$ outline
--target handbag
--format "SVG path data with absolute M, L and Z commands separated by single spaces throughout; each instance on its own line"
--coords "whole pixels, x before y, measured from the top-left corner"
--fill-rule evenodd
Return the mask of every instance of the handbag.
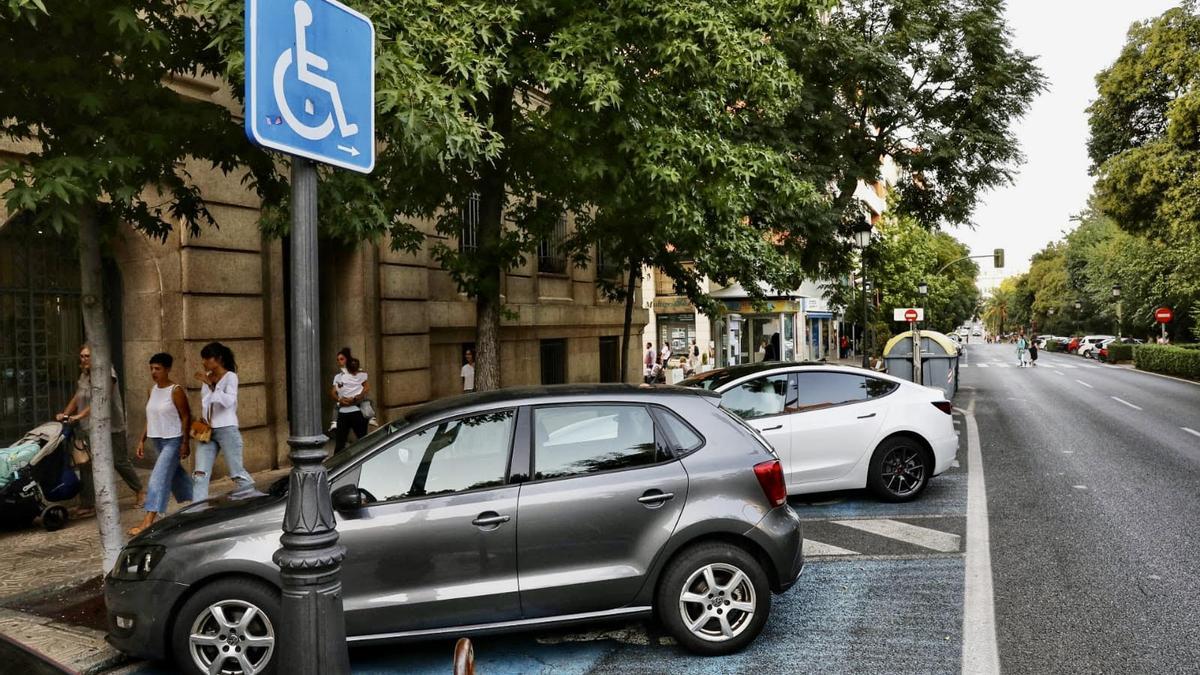
M 189 435 L 193 439 L 199 442 L 208 442 L 211 440 L 212 428 L 206 418 L 211 414 L 211 405 L 209 408 L 209 414 L 191 422 Z
M 375 410 L 372 402 L 368 399 L 363 399 L 358 403 L 360 411 L 364 418 L 368 421 L 375 417 Z
M 71 456 L 73 465 L 78 466 L 85 465 L 91 461 L 90 449 L 85 440 L 81 438 L 77 437 L 72 439 Z

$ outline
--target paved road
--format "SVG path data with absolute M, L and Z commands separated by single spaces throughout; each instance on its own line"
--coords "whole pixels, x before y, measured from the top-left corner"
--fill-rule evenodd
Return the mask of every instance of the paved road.
M 991 551 L 1001 669 L 1007 673 L 1154 673 L 1196 672 L 1200 659 L 1200 578 L 1195 574 L 1200 552 L 1200 502 L 1195 498 L 1200 476 L 1200 426 L 1200 386 L 1097 363 L 1074 356 L 1042 352 L 1036 368 L 1017 368 L 1012 345 L 972 345 L 965 362 L 959 405 L 973 403 L 980 429 L 990 515 Z

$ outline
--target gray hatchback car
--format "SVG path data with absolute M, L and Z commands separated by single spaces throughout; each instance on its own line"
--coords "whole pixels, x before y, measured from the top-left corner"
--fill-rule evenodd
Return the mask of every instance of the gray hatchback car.
M 782 468 L 770 446 L 754 431 L 719 407 L 718 396 L 698 389 L 590 385 L 513 389 L 457 397 L 420 407 L 327 461 L 341 541 L 347 548 L 342 575 L 346 631 L 351 644 L 527 629 L 565 623 L 655 614 L 684 649 L 703 654 L 726 654 L 744 647 L 758 635 L 767 619 L 773 594 L 793 585 L 803 566 L 801 524 L 787 503 Z M 111 642 L 124 652 L 147 658 L 174 658 L 182 672 L 270 673 L 279 619 L 279 571 L 271 559 L 279 544 L 287 480 L 254 497 L 226 496 L 190 506 L 156 524 L 127 545 L 105 583 Z

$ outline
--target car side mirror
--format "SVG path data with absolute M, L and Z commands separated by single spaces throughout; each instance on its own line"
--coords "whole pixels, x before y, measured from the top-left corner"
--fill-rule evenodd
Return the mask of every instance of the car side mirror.
M 350 484 L 339 487 L 331 493 L 331 499 L 332 505 L 335 510 L 340 512 L 347 511 L 356 511 L 360 509 L 364 506 L 364 501 L 361 493 L 357 486 L 358 485 Z

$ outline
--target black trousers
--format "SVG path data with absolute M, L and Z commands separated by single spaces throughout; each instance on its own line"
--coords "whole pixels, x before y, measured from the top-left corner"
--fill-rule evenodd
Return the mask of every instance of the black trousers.
M 347 443 L 350 432 L 354 431 L 356 439 L 367 435 L 368 421 L 360 411 L 344 412 L 338 412 L 335 434 L 336 443 L 335 454 L 343 450 Z

